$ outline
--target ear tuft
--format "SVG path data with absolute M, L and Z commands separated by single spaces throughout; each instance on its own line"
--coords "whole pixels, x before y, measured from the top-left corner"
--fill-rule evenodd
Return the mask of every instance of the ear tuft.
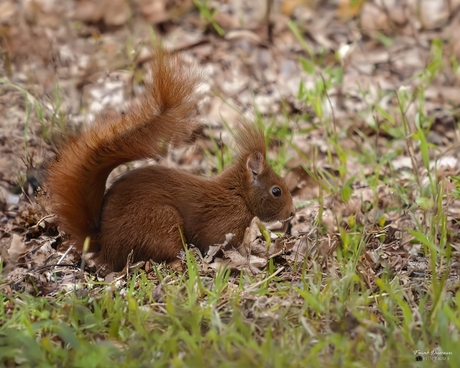
M 259 152 L 264 158 L 266 153 L 266 146 L 264 133 L 261 127 L 254 123 L 252 124 L 245 122 L 240 122 L 236 130 L 236 134 L 235 139 L 237 146 L 237 153 L 238 157 L 244 161 L 247 161 L 248 156 L 253 154 L 255 152 Z

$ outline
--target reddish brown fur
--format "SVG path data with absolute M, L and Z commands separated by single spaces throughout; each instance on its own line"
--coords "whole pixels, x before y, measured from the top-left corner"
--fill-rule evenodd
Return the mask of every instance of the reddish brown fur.
M 280 177 L 265 162 L 265 139 L 262 131 L 253 125 L 242 124 L 237 133 L 238 156 L 234 164 L 217 177 L 205 179 L 176 170 L 153 166 L 132 170 L 117 180 L 104 196 L 107 177 L 115 167 L 126 162 L 148 157 L 157 157 L 165 154 L 170 143 L 179 143 L 188 139 L 195 126 L 192 119 L 195 111 L 196 99 L 194 91 L 199 79 L 186 68 L 181 57 L 159 52 L 152 66 L 153 82 L 146 85 L 146 92 L 138 102 L 131 105 L 125 114 L 109 111 L 99 117 L 93 126 L 72 139 L 47 167 L 48 177 L 45 185 L 52 198 L 51 211 L 57 214 L 63 229 L 74 237 L 80 250 L 86 237 L 91 236 L 94 251 L 98 250 L 98 262 L 115 271 L 124 266 L 129 253 L 133 250 L 134 260 L 172 261 L 183 247 L 181 235 L 204 251 L 211 245 L 223 242 L 226 233 L 235 233 L 233 243 L 241 243 L 246 228 L 255 215 L 265 221 L 285 220 L 291 217 L 295 211 L 290 193 Z M 276 185 L 283 195 L 276 197 L 271 191 Z
M 165 52 L 158 52 L 155 61 L 151 64 L 152 82 L 146 84 L 144 95 L 137 101 L 131 104 L 125 113 L 119 113 L 109 109 L 97 117 L 93 125 L 77 136 L 70 139 L 54 160 L 49 163 L 46 168 L 48 177 L 45 186 L 52 197 L 51 211 L 58 215 L 62 228 L 76 238 L 76 245 L 80 250 L 86 237 L 97 235 L 100 224 L 99 219 L 107 177 L 114 168 L 123 163 L 149 157 L 155 158 L 166 154 L 169 142 L 189 139 L 193 126 L 191 118 L 196 108 L 196 100 L 194 90 L 200 78 L 185 67 L 182 58 L 170 55 Z

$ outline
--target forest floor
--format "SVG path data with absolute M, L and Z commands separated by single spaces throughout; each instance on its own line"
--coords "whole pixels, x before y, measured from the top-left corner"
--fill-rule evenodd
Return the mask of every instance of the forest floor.
M 460 70 L 460 1 L 327 0 L 242 1 L 168 0 L 43 0 L 25 1 L 5 0 L 0 3 L 0 293 L 0 366 L 70 366 L 261 367 L 366 366 L 389 367 L 460 366 L 460 232 L 460 132 L 458 127 Z M 123 272 L 101 277 L 70 248 L 50 215 L 37 205 L 33 196 L 40 164 L 54 155 L 62 135 L 91 120 L 105 106 L 119 107 L 139 94 L 158 39 L 169 49 L 180 52 L 197 65 L 203 75 L 201 117 L 205 130 L 195 145 L 170 154 L 160 163 L 205 176 L 213 176 L 231 163 L 234 150 L 231 131 L 242 119 L 262 123 L 269 141 L 269 164 L 285 178 L 298 210 L 285 236 L 276 241 L 280 227 L 270 223 L 272 242 L 261 236 L 247 241 L 249 256 L 217 247 L 204 258 L 194 247 L 183 251 L 181 270 L 148 262 L 127 267 Z M 122 166 L 109 179 L 128 168 Z

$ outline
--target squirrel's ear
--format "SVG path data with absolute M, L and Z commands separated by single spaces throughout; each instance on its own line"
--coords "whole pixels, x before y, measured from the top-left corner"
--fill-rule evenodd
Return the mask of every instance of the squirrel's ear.
M 246 162 L 246 165 L 250 175 L 251 175 L 252 180 L 250 181 L 254 181 L 256 180 L 258 175 L 262 173 L 265 162 L 264 158 L 262 154 L 258 152 L 253 152 L 248 158 Z

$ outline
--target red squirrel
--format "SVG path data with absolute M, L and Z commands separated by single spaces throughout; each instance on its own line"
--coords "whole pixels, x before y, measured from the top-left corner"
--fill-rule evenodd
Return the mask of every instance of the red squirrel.
M 242 242 L 245 230 L 256 215 L 263 221 L 288 221 L 294 216 L 295 209 L 290 192 L 283 181 L 266 163 L 266 146 L 264 134 L 256 125 L 241 123 L 236 135 L 237 153 L 234 163 L 217 176 L 207 179 L 178 170 L 155 165 L 131 170 L 116 180 L 106 192 L 106 182 L 111 171 L 121 164 L 145 158 L 158 158 L 166 154 L 170 145 L 179 145 L 188 141 L 196 127 L 195 120 L 198 99 L 196 89 L 200 81 L 199 75 L 178 55 L 162 50 L 156 52 L 151 68 L 152 79 L 145 84 L 145 93 L 121 113 L 109 108 L 98 116 L 92 125 L 69 139 L 55 157 L 45 165 L 46 178 L 44 188 L 49 198 L 48 209 L 56 215 L 60 227 L 73 238 L 77 249 L 82 250 L 86 237 L 90 238 L 90 252 L 94 252 L 97 264 L 113 271 L 119 271 L 124 267 L 131 250 L 133 262 L 152 260 L 157 262 L 174 261 L 183 247 L 184 241 L 195 245 L 204 253 L 210 245 L 224 243 L 226 233 L 234 233 L 232 244 L 236 246 Z

